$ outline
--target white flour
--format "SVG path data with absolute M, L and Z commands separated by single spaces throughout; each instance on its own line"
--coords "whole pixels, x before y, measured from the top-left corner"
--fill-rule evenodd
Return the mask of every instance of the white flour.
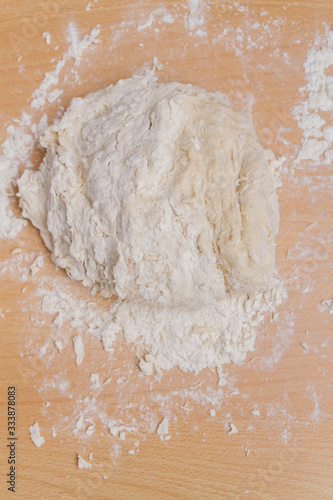
M 97 44 L 99 41 L 98 36 L 100 32 L 99 26 L 97 26 L 91 30 L 90 34 L 86 34 L 82 39 L 78 39 L 74 24 L 70 22 L 69 29 L 69 34 L 70 44 L 67 50 L 61 59 L 59 59 L 55 67 L 55 69 L 49 72 L 45 73 L 43 80 L 39 86 L 33 94 L 33 98 L 30 104 L 31 107 L 37 109 L 43 108 L 46 102 L 52 102 L 58 98 L 63 91 L 55 88 L 56 94 L 52 94 L 51 88 L 56 86 L 59 82 L 59 75 L 65 64 L 68 60 L 73 59 L 75 65 L 79 65 L 83 51 L 84 51 L 93 44 Z
M 333 75 L 327 73 L 328 68 L 333 66 L 333 30 L 327 31 L 326 39 L 323 46 L 310 49 L 304 64 L 305 76 L 307 84 L 299 90 L 307 93 L 307 99 L 293 108 L 294 113 L 298 126 L 303 132 L 301 147 L 296 159 L 296 164 L 299 165 L 301 161 L 303 166 L 307 164 L 304 160 L 313 162 L 316 164 L 323 164 L 330 165 L 333 160 L 333 125 L 327 125 L 327 114 L 332 118 L 333 108 Z

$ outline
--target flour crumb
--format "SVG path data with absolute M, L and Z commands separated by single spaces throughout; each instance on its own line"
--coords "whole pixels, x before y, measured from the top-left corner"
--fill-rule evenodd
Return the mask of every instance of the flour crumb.
M 82 339 L 80 334 L 73 338 L 73 339 L 75 355 L 76 355 L 76 363 L 78 366 L 82 363 L 84 356 L 84 347 Z
M 326 340 L 320 343 L 320 347 L 324 348 L 328 346 L 329 340 L 329 336 Z
M 308 351 L 309 349 L 309 345 L 305 342 L 301 342 L 300 345 L 305 351 Z
M 129 455 L 134 455 L 135 453 L 136 452 L 132 449 L 131 448 L 128 452 Z
M 82 427 L 84 419 L 83 415 L 80 415 L 79 419 L 76 421 L 73 431 L 76 435 L 78 432 Z
M 163 440 L 165 435 L 167 435 L 169 431 L 169 425 L 167 417 L 166 419 L 165 417 L 159 425 L 156 432 L 160 439 L 161 440 Z
M 11 255 L 16 255 L 22 253 L 22 249 L 18 247 L 16 248 L 15 248 L 11 251 Z
M 95 432 L 95 428 L 94 424 L 90 424 L 87 428 L 85 432 L 85 434 L 88 436 L 90 436 Z
M 54 89 L 48 93 L 47 98 L 46 98 L 49 103 L 53 103 L 54 102 L 63 94 L 63 90 L 57 89 L 58 88 Z
M 152 375 L 153 371 L 153 364 L 151 361 L 141 360 L 139 363 L 139 367 L 141 371 L 144 375 L 148 376 Z
M 29 268 L 32 276 L 35 276 L 40 270 L 43 265 L 44 261 L 43 257 L 40 254 L 34 261 Z
M 168 12 L 169 13 L 164 14 L 161 20 L 163 22 L 167 24 L 171 24 L 174 23 L 175 19 L 172 15 L 172 14 Z
M 34 425 L 29 427 L 30 435 L 30 437 L 35 446 L 39 448 L 45 441 L 45 439 L 40 435 L 40 431 L 38 423 L 36 422 Z
M 281 441 L 282 443 L 286 443 L 291 440 L 292 435 L 286 428 L 281 434 Z
M 156 56 L 153 56 L 153 60 L 152 58 L 153 64 L 153 70 L 155 70 L 155 69 L 159 71 L 162 71 L 164 66 L 158 59 Z
M 229 432 L 228 430 L 227 434 L 230 435 L 238 433 L 238 429 L 237 428 L 233 423 L 229 423 Z
M 53 425 L 51 429 L 52 431 L 52 435 L 51 433 L 52 437 L 56 437 L 57 435 L 57 434 L 56 430 L 54 426 Z
M 146 20 L 141 24 L 137 25 L 136 30 L 140 32 L 141 31 L 152 26 L 153 20 L 154 22 L 154 17 L 153 13 L 150 13 L 150 14 Z
M 333 299 L 327 299 L 321 301 L 319 306 L 318 309 L 321 312 L 327 311 L 329 314 L 333 314 Z
M 240 393 L 238 389 L 234 389 L 230 394 L 230 396 L 239 395 Z
M 124 440 L 125 438 L 125 431 L 130 432 L 136 431 L 136 427 L 133 426 L 125 425 L 113 422 L 109 422 L 108 425 L 109 430 L 111 435 L 115 437 L 119 435 L 120 440 Z
M 49 45 L 51 42 L 51 36 L 49 32 L 47 31 L 43 33 L 42 36 L 44 39 L 46 44 Z
M 61 355 L 63 347 L 63 346 L 61 341 L 57 340 L 54 342 L 55 346 Z
M 256 409 L 255 409 L 251 411 L 252 415 L 258 417 L 260 416 L 260 411 Z
M 79 455 L 78 456 L 78 460 L 77 465 L 79 469 L 83 469 L 88 468 L 86 469 L 91 469 L 91 464 L 87 462 Z
M 209 412 L 209 413 L 211 417 L 215 417 L 216 415 L 216 413 L 214 409 L 210 409 Z
M 94 389 L 98 389 L 100 387 L 99 376 L 98 374 L 91 374 L 90 379 L 90 381 Z

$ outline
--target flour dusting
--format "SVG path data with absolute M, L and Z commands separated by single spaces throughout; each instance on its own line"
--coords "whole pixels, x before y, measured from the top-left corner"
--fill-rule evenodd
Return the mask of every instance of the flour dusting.
M 298 315 L 307 314 L 307 299 L 315 288 L 317 271 L 330 258 L 322 249 L 329 241 L 329 235 L 317 214 L 321 232 L 306 231 L 295 234 L 295 242 L 285 251 L 292 270 L 286 280 L 290 301 L 278 313 L 270 309 L 271 299 L 277 304 L 285 298 L 281 288 L 280 297 L 268 296 L 268 304 L 263 314 L 273 322 L 272 328 L 260 330 L 259 349 L 240 370 L 233 364 L 218 370 L 219 386 L 216 386 L 216 375 L 209 370 L 187 378 L 176 370 L 166 373 L 160 385 L 155 379 L 161 380 L 163 361 L 142 343 L 142 337 L 129 348 L 116 340 L 124 322 L 132 328 L 133 323 L 119 303 L 110 305 L 86 294 L 83 298 L 79 285 L 69 288 L 67 278 L 61 278 L 45 257 L 41 266 L 30 266 L 39 257 L 36 252 L 26 253 L 24 240 L 15 239 L 27 222 L 18 215 L 14 204 L 17 178 L 21 169 L 33 167 L 32 152 L 55 116 L 40 115 L 50 103 L 60 103 L 69 82 L 75 89 L 79 79 L 78 69 L 87 60 L 84 56 L 100 44 L 99 26 L 80 38 L 74 19 L 67 27 L 69 46 L 32 95 L 29 109 L 7 127 L 0 165 L 0 237 L 13 240 L 8 257 L 1 263 L 0 276 L 19 283 L 19 305 L 27 320 L 20 338 L 19 356 L 16 360 L 23 382 L 32 386 L 43 401 L 41 407 L 42 429 L 60 440 L 74 436 L 79 446 L 101 437 L 115 465 L 123 452 L 134 460 L 139 452 L 139 441 L 156 432 L 165 419 L 176 437 L 178 424 L 183 422 L 190 433 L 202 436 L 202 444 L 209 442 L 212 425 L 225 427 L 225 434 L 239 434 L 246 454 L 266 451 L 257 449 L 257 436 L 266 432 L 264 423 L 269 420 L 275 425 L 268 439 L 291 444 L 301 428 L 308 431 L 310 423 L 316 427 L 324 417 L 325 395 L 310 372 L 304 384 L 304 397 L 310 407 L 308 415 L 300 414 L 289 400 L 295 398 L 290 379 L 282 382 L 285 393 L 265 393 L 266 388 L 286 360 L 285 352 L 295 348 L 294 337 L 298 327 Z M 103 47 L 110 55 L 110 81 L 113 81 L 112 58 L 136 31 L 138 51 L 145 50 L 167 32 L 181 28 L 188 36 L 189 44 L 197 44 L 197 50 L 210 50 L 233 54 L 235 65 L 242 63 L 245 75 L 233 78 L 236 87 L 228 95 L 237 108 L 250 116 L 264 95 L 261 80 L 262 75 L 275 70 L 277 63 L 289 72 L 293 67 L 292 47 L 308 43 L 308 31 L 302 22 L 293 22 L 288 48 L 281 44 L 283 31 L 288 26 L 283 11 L 275 18 L 262 9 L 260 17 L 250 6 L 234 2 L 221 2 L 222 15 L 212 31 L 208 22 L 213 7 L 212 3 L 189 0 L 167 8 L 134 10 L 130 18 L 125 17 L 111 27 L 107 40 L 103 37 Z M 333 134 L 329 119 L 332 108 L 332 31 L 327 28 L 324 36 L 312 42 L 304 64 L 305 86 L 300 89 L 300 102 L 292 111 L 303 136 L 300 151 L 290 141 L 288 124 L 282 123 L 276 131 L 269 121 L 266 137 L 298 154 L 296 163 L 299 168 L 331 164 Z M 315 374 L 331 388 L 330 359 L 327 347 L 330 339 L 309 328 L 297 339 L 296 346 L 304 362 L 316 354 Z M 310 204 L 314 210 L 317 202 L 333 180 L 324 176 L 313 177 L 309 168 L 298 178 L 288 177 L 288 170 L 284 169 L 286 192 L 292 185 L 295 207 L 289 216 L 296 221 L 302 219 L 296 210 L 297 198 L 306 190 L 311 193 Z M 103 361 L 93 366 L 88 361 L 88 335 L 104 342 Z M 328 286 L 317 301 L 317 314 L 325 323 L 333 312 L 331 293 Z M 154 56 L 172 76 L 172 58 L 152 51 L 147 59 L 147 66 Z M 29 428 L 34 445 L 41 446 L 45 441 L 37 423 Z M 260 390 L 252 393 L 247 377 L 259 374 Z M 167 447 L 170 436 L 165 423 L 158 445 Z M 78 467 L 91 468 L 91 464 L 82 458 L 86 452 L 84 445 L 78 457 Z M 75 384 L 67 368 L 76 369 L 85 384 Z M 252 78 L 257 88 L 250 91 L 237 90 Z M 259 319 L 252 318 L 249 323 L 256 331 L 262 319 L 259 308 Z M 81 338 L 80 349 L 73 355 L 73 338 Z M 20 54 L 17 58 L 19 74 L 24 71 L 24 60 Z M 1 307 L 0 320 L 4 321 L 12 312 Z M 243 426 L 244 412 L 250 415 L 251 425 Z M 186 44 L 182 48 L 184 60 L 191 54 Z M 151 337 L 150 322 L 147 317 L 146 340 Z M 54 396 L 65 403 L 57 408 L 53 403 Z M 294 292 L 303 295 L 295 308 Z M 46 44 L 52 40 L 46 31 L 43 35 Z M 231 304 L 235 317 L 239 314 L 236 304 Z M 85 8 L 88 12 L 96 4 L 90 1 Z M 260 56 L 252 66 L 252 53 Z M 229 12 L 237 18 L 237 23 L 231 22 Z M 57 116 L 62 116 L 64 109 L 60 107 Z M 75 357 L 80 363 L 79 369 L 75 365 Z M 177 359 L 170 366 L 184 361 Z M 140 392 L 140 402 L 134 397 Z M 283 71 L 276 76 L 283 79 Z M 139 456 L 145 452 L 142 446 Z
M 309 50 L 304 66 L 306 85 L 299 90 L 307 93 L 307 99 L 293 108 L 294 115 L 297 121 L 298 127 L 302 130 L 303 134 L 301 146 L 296 159 L 297 166 L 304 160 L 322 164 L 330 165 L 333 160 L 333 126 L 327 124 L 325 113 L 332 116 L 333 110 L 333 75 L 327 73 L 328 68 L 333 67 L 333 29 L 327 31 L 326 38 L 323 45 L 318 48 L 314 47 Z M 301 165 L 306 165 L 306 162 Z

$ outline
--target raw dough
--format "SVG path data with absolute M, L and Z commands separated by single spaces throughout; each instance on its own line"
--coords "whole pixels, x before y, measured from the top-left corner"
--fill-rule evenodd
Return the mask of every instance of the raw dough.
M 239 362 L 253 345 L 254 337 L 252 327 L 261 321 L 253 319 L 263 295 L 261 291 L 269 284 L 275 264 L 275 238 L 280 224 L 274 172 L 275 160 L 272 153 L 263 149 L 248 118 L 224 105 L 221 98 L 196 87 L 175 83 L 159 83 L 150 75 L 142 77 L 133 77 L 82 98 L 75 98 L 61 119 L 47 129 L 40 142 L 47 150 L 39 171 L 25 171 L 18 182 L 20 202 L 24 214 L 38 229 L 56 264 L 66 269 L 69 276 L 99 290 L 106 297 L 116 294 L 119 298 L 112 310 L 114 325 L 106 335 L 111 339 L 114 332 L 122 332 L 130 342 L 141 338 L 164 368 L 178 364 L 183 369 L 198 369 L 230 361 Z

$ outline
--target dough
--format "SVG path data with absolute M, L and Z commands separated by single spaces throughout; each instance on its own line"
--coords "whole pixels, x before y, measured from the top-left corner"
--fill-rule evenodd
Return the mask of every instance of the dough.
M 132 341 L 139 335 L 147 342 L 154 354 L 164 356 L 173 364 L 179 364 L 172 355 L 159 348 L 170 335 L 170 348 L 175 335 L 185 343 L 180 349 L 186 350 L 196 334 L 202 339 L 202 332 L 214 331 L 215 344 L 219 340 L 217 360 L 240 360 L 253 343 L 253 338 L 247 346 L 244 337 L 250 338 L 249 321 L 255 309 L 245 311 L 246 319 L 240 318 L 240 336 L 230 342 L 241 346 L 232 354 L 225 352 L 226 331 L 233 315 L 230 305 L 241 298 L 243 304 L 269 284 L 275 266 L 275 240 L 279 223 L 279 211 L 275 187 L 274 158 L 272 153 L 263 149 L 248 118 L 224 105 L 221 98 L 196 87 L 175 83 L 157 83 L 153 76 L 133 77 L 82 98 L 74 98 L 63 117 L 47 129 L 41 143 L 46 150 L 46 155 L 38 171 L 25 171 L 18 182 L 20 201 L 24 216 L 29 218 L 38 229 L 56 264 L 65 269 L 70 277 L 98 290 L 106 297 L 116 294 L 122 312 L 113 314 L 117 329 Z M 200 320 L 211 307 L 209 325 Z M 198 315 L 199 326 L 188 319 Z M 200 364 L 206 367 L 211 362 L 207 359 Z M 148 326 L 151 333 L 140 331 Z

